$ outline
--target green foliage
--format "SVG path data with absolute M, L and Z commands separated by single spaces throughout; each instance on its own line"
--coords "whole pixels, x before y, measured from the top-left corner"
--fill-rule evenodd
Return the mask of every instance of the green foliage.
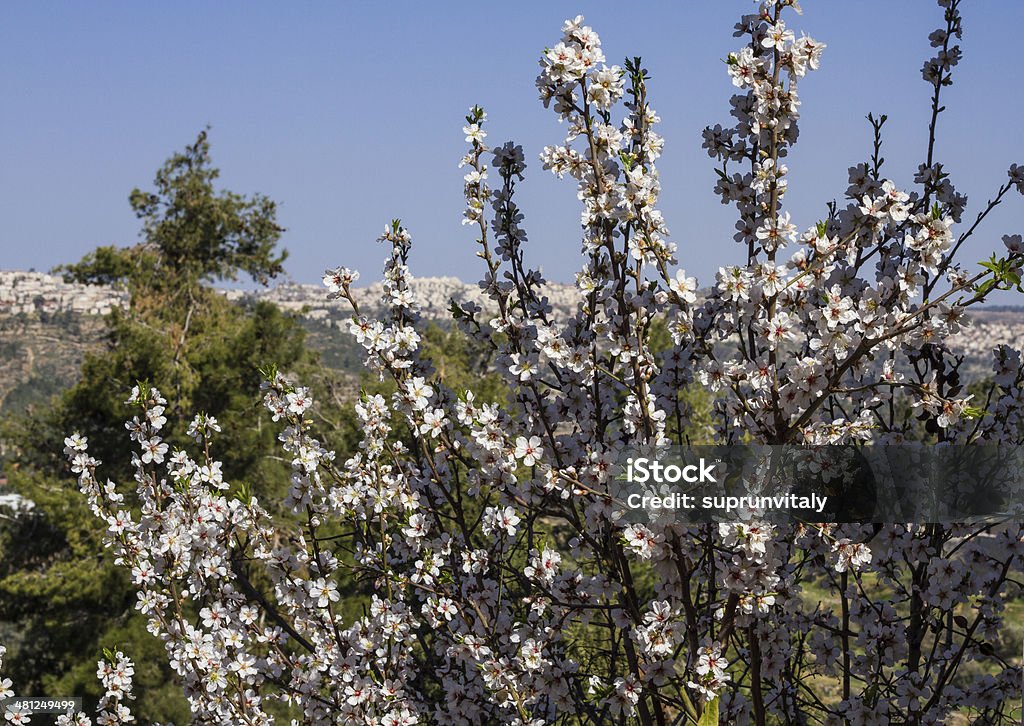
M 448 329 L 431 322 L 424 331 L 421 343 L 425 358 L 434 364 L 437 380 L 442 381 L 454 391 L 461 392 L 472 389 L 480 401 L 506 402 L 508 391 L 501 378 L 490 370 L 491 358 L 489 350 L 475 343 L 455 328 Z
M 55 693 L 43 689 L 45 679 L 53 678 L 78 664 L 91 662 L 95 674 L 95 639 L 113 613 L 120 613 L 130 607 L 127 576 L 107 562 L 98 527 L 84 526 L 92 517 L 84 500 L 76 491 L 73 484 L 22 470 L 13 474 L 11 483 L 15 489 L 35 503 L 35 514 L 8 520 L 0 530 L 0 618 L 16 624 L 20 642 L 7 664 L 10 675 L 23 692 Z M 60 695 L 78 695 L 78 692 L 61 692 Z M 85 653 L 91 657 L 78 660 Z
M 990 259 L 982 261 L 978 264 L 991 272 L 991 276 L 983 280 L 976 288 L 977 295 L 983 295 L 992 290 L 1015 290 L 1019 292 L 1024 292 L 1022 285 L 1021 268 L 1021 260 L 1008 257 L 999 258 L 993 253 Z
M 194 284 L 200 281 L 235 280 L 241 272 L 264 284 L 281 272 L 286 253 L 274 254 L 282 229 L 276 222 L 276 203 L 261 195 L 247 197 L 228 191 L 217 191 L 213 188 L 220 171 L 211 166 L 207 131 L 202 131 L 193 145 L 170 157 L 156 174 L 153 191 L 146 192 L 136 188 L 130 193 L 130 204 L 142 223 L 142 242 L 130 248 L 101 247 L 78 263 L 62 268 L 67 279 L 80 282 L 109 284 L 119 282 L 147 289 L 179 289 L 184 281 Z
M 190 711 L 167 664 L 167 655 L 161 642 L 146 633 L 146 617 L 134 612 L 126 612 L 123 617 L 115 618 L 98 637 L 98 642 L 110 645 L 102 650 L 121 650 L 135 662 L 135 691 L 146 696 L 131 702 L 132 711 L 138 723 L 171 722 L 181 724 L 190 723 Z M 77 662 L 67 671 L 59 676 L 51 675 L 44 676 L 42 688 L 45 693 L 72 693 L 82 696 L 88 707 L 98 701 L 103 690 L 96 677 L 96 662 L 100 654 L 94 654 L 91 658 Z
M 34 515 L 0 523 L 0 622 L 13 623 L 19 645 L 10 655 L 11 674 L 20 692 L 97 697 L 96 663 L 103 646 L 117 646 L 138 663 L 139 716 L 145 721 L 186 721 L 187 707 L 168 670 L 162 644 L 146 632 L 144 619 L 134 612 L 135 597 L 125 573 L 114 565 L 102 546 L 101 531 L 62 460 L 63 437 L 75 430 L 89 437 L 90 452 L 103 462 L 103 476 L 131 484 L 131 452 L 126 448 L 124 422 L 131 414 L 123 402 L 138 380 L 158 386 L 169 400 L 165 440 L 173 446 L 188 446 L 187 425 L 196 410 L 215 416 L 224 428 L 211 453 L 224 462 L 225 479 L 244 484 L 265 502 L 279 501 L 289 480 L 289 465 L 275 457 L 277 429 L 259 404 L 260 366 L 271 363 L 300 375 L 316 366 L 315 357 L 306 351 L 303 330 L 296 319 L 268 303 L 242 305 L 231 302 L 207 284 L 245 274 L 262 283 L 279 273 L 284 255 L 274 252 L 280 233 L 273 202 L 259 195 L 248 198 L 213 188 L 219 172 L 211 166 L 205 131 L 191 147 L 171 157 L 157 173 L 153 192 L 133 191 L 129 201 L 142 223 L 142 242 L 127 248 L 101 247 L 64 271 L 66 277 L 82 282 L 123 285 L 130 293 L 130 307 L 108 316 L 103 348 L 85 356 L 79 382 L 56 396 L 46 409 L 3 423 L 3 438 L 12 444 L 11 486 L 36 504 Z
M 673 406 L 668 412 L 667 428 L 666 433 L 669 438 L 681 444 L 694 445 L 710 444 L 713 440 L 712 417 L 712 398 L 709 391 L 697 384 L 691 384 L 679 389 L 673 401 Z M 671 335 L 664 320 L 656 319 L 651 324 L 648 337 L 650 349 L 658 356 L 673 351 Z
M 61 392 L 61 378 L 55 366 L 48 363 L 42 363 L 26 381 L 15 384 L 3 398 L 0 407 L 0 415 L 6 411 L 14 412 L 24 410 L 35 404 L 43 403 Z M 6 356 L 0 350 L 0 359 L 9 359 L 14 356 Z
M 65 281 L 112 286 L 129 279 L 134 268 L 133 259 L 136 248 L 122 248 L 114 246 L 102 246 L 87 254 L 79 263 L 59 267 L 55 270 L 64 273 Z
M 698 722 L 698 726 L 718 726 L 719 722 L 719 700 L 716 698 L 705 705 L 702 713 Z
M 364 350 L 346 330 L 340 330 L 330 323 L 334 321 L 324 321 L 303 317 L 302 324 L 306 334 L 307 345 L 316 350 L 324 367 L 337 371 L 347 372 L 354 376 L 363 372 Z

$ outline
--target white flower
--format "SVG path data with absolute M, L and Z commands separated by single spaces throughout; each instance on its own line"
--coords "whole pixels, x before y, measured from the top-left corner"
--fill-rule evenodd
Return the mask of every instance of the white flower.
M 72 451 L 79 452 L 83 452 L 87 450 L 88 438 L 76 433 L 64 439 L 65 446 Z
M 447 425 L 444 409 L 433 409 L 435 410 L 425 412 L 423 422 L 419 428 L 421 434 L 428 434 L 433 438 L 437 438 L 445 429 Z
M 685 271 L 680 269 L 676 272 L 674 277 L 669 282 L 669 288 L 678 295 L 681 300 L 687 303 L 694 303 L 696 299 L 697 282 L 695 277 L 687 277 Z
M 872 557 L 870 549 L 862 543 L 856 543 L 847 538 L 840 538 L 833 546 L 833 552 L 837 554 L 837 559 L 835 565 L 835 571 L 841 573 L 850 570 L 858 570 L 871 562 Z
M 437 613 L 447 621 L 451 621 L 453 617 L 458 614 L 458 610 L 456 604 L 451 598 L 445 597 L 440 597 L 437 602 L 436 609 Z
M 720 680 L 725 677 L 725 669 L 728 664 L 722 657 L 722 651 L 720 643 L 713 643 L 711 646 L 698 648 L 698 657 L 695 669 L 698 675 L 705 676 L 710 675 L 713 679 Z
M 465 135 L 465 143 L 478 143 L 482 144 L 487 135 L 487 134 L 478 123 L 472 123 L 462 128 Z
M 516 440 L 514 455 L 517 459 L 522 459 L 524 466 L 532 466 L 540 460 L 544 452 L 540 438 L 536 436 L 531 436 L 528 438 L 520 436 Z
M 324 271 L 323 284 L 328 287 L 330 296 L 337 297 L 354 282 L 359 279 L 359 272 L 343 267 L 338 267 Z
M 292 392 L 286 393 L 286 398 L 288 405 L 288 411 L 293 414 L 300 416 L 311 407 L 313 400 L 306 388 L 299 388 Z
M 144 463 L 152 463 L 159 464 L 163 462 L 168 449 L 168 445 L 162 442 L 157 438 L 141 441 L 140 444 L 142 448 L 142 454 L 141 458 Z
M 483 530 L 485 534 L 490 534 L 496 532 L 507 534 L 509 536 L 514 536 L 521 519 L 511 506 L 503 507 L 489 507 L 485 510 L 483 518 Z
M 751 86 L 763 65 L 762 61 L 754 55 L 753 51 L 749 46 L 745 46 L 739 53 L 729 54 L 727 69 L 734 85 L 738 87 Z
M 778 313 L 764 325 L 763 335 L 768 341 L 772 350 L 776 349 L 779 343 L 794 339 L 797 336 L 795 331 L 797 322 L 788 312 L 783 311 Z
M 509 368 L 510 372 L 524 382 L 529 380 L 537 371 L 536 361 L 529 355 L 521 355 L 517 353 L 511 356 L 512 364 Z
M 405 382 L 404 386 L 405 390 L 405 398 L 414 410 L 422 410 L 426 408 L 428 404 L 428 400 L 435 394 L 423 377 L 415 377 Z
M 663 538 L 659 535 L 655 535 L 652 531 L 642 524 L 635 523 L 626 527 L 623 531 L 623 540 L 625 544 L 631 551 L 642 559 L 648 559 L 652 556 L 654 548 Z
M 826 44 L 815 40 L 803 33 L 801 37 L 794 42 L 793 51 L 795 55 L 800 56 L 801 60 L 812 70 L 819 70 L 820 66 L 820 60 L 824 50 L 827 46 Z
M 408 524 L 403 530 L 403 534 L 413 540 L 425 537 L 429 529 L 428 521 L 421 513 L 415 513 L 410 516 Z
M 589 101 L 599 109 L 608 109 L 623 96 L 623 71 L 617 66 L 613 66 L 599 70 L 590 77 L 590 84 L 587 90 Z
M 1024 165 L 1013 164 L 1009 167 L 1008 174 L 1010 183 L 1014 185 L 1019 193 L 1024 194 Z
M 124 533 L 128 529 L 133 526 L 131 515 L 127 512 L 122 510 L 108 517 L 108 529 L 112 534 L 117 535 Z
M 560 41 L 544 55 L 547 64 L 546 73 L 550 80 L 556 83 L 563 83 L 574 80 L 582 76 L 585 69 L 583 63 L 581 50 L 578 46 L 574 47 Z
M 310 596 L 315 598 L 317 607 L 322 608 L 328 607 L 329 603 L 338 601 L 340 597 L 336 583 L 323 578 L 319 578 L 310 584 Z
M 531 671 L 539 669 L 543 663 L 543 651 L 540 645 L 534 639 L 528 639 L 523 642 L 520 650 L 522 662 L 526 670 Z
M 968 407 L 968 401 L 974 396 L 967 396 L 966 398 L 958 399 L 943 399 L 941 403 L 941 408 L 936 422 L 942 428 L 948 428 L 953 426 L 961 419 Z
M 776 24 L 768 26 L 767 31 L 762 41 L 762 46 L 766 48 L 774 48 L 783 51 L 793 42 L 795 37 L 792 31 L 786 29 L 784 21 L 780 20 Z

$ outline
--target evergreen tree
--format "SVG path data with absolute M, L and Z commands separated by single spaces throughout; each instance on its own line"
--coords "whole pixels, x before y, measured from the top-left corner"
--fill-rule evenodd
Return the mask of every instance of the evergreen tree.
M 123 402 L 134 384 L 144 380 L 168 393 L 174 405 L 166 411 L 168 440 L 177 446 L 187 443 L 188 411 L 203 410 L 224 424 L 216 456 L 224 461 L 224 480 L 247 485 L 265 501 L 278 500 L 289 479 L 287 464 L 273 457 L 276 429 L 259 420 L 259 367 L 272 363 L 284 370 L 307 370 L 315 362 L 303 345 L 303 332 L 296 319 L 268 303 L 231 302 L 212 285 L 245 276 L 262 285 L 280 273 L 285 255 L 276 248 L 283 229 L 277 223 L 275 202 L 261 195 L 245 196 L 214 188 L 219 172 L 211 164 L 206 131 L 191 145 L 173 156 L 158 170 L 152 191 L 132 190 L 129 202 L 141 222 L 141 241 L 130 247 L 103 246 L 62 271 L 69 281 L 123 286 L 130 294 L 130 306 L 107 317 L 106 345 L 85 359 L 79 381 L 53 400 L 49 407 L 5 423 L 4 438 L 12 445 L 11 486 L 36 504 L 34 516 L 0 522 L 0 620 L 14 636 L 10 671 L 22 693 L 98 696 L 94 662 L 104 646 L 131 651 L 140 665 L 138 715 L 147 721 L 187 720 L 187 707 L 165 664 L 162 645 L 145 632 L 144 620 L 134 611 L 135 596 L 125 575 L 104 554 L 99 532 L 60 456 L 65 434 L 76 430 L 89 437 L 109 476 L 123 481 L 130 476 L 130 462 L 119 443 L 128 411 Z

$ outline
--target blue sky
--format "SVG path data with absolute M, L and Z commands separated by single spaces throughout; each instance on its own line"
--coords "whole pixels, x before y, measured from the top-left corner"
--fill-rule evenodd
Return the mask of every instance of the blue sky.
M 543 145 L 561 142 L 564 129 L 537 100 L 533 84 L 540 50 L 558 40 L 562 19 L 582 12 L 601 35 L 610 63 L 641 54 L 653 77 L 649 98 L 663 119 L 662 205 L 684 266 L 705 281 L 725 262 L 739 261 L 740 248 L 732 240 L 734 214 L 711 194 L 715 176 L 699 135 L 707 124 L 727 123 L 731 86 L 720 59 L 736 46 L 731 24 L 756 6 L 747 0 L 618 3 L 515 2 L 503 3 L 37 2 L 6 0 L 0 9 L 0 268 L 44 269 L 76 259 L 97 245 L 134 243 L 139 227 L 126 201 L 132 186 L 148 186 L 160 162 L 210 124 L 213 156 L 225 187 L 244 193 L 261 192 L 278 201 L 292 279 L 314 282 L 324 267 L 342 264 L 361 269 L 365 280 L 378 279 L 383 251 L 373 241 L 391 218 L 399 216 L 414 235 L 414 273 L 480 279 L 470 231 L 461 225 L 462 116 L 476 102 L 489 111 L 490 143 L 513 138 L 525 148 L 529 168 L 519 196 L 530 238 L 529 257 L 553 280 L 570 281 L 578 265 L 579 216 L 573 183 L 552 178 L 536 159 Z M 787 203 L 801 229 L 823 216 L 824 204 L 845 190 L 847 167 L 867 158 L 869 142 L 866 112 L 888 113 L 887 174 L 905 185 L 925 153 L 929 88 L 919 77 L 931 30 L 941 24 L 941 10 L 930 0 L 804 0 L 804 14 L 789 24 L 828 44 L 821 70 L 803 81 L 801 138 L 789 161 L 791 180 Z M 1004 179 L 1010 162 L 1024 163 L 1024 98 L 1019 90 L 1019 28 L 1024 27 L 1024 3 L 1019 0 L 965 1 L 964 59 L 947 94 L 938 154 L 976 211 Z M 974 262 L 1001 246 L 1001 234 L 1024 231 L 1024 199 L 1016 195 L 997 210 L 967 253 Z

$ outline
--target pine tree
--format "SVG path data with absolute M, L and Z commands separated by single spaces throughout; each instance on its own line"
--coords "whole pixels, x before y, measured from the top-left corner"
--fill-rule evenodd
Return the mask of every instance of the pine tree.
M 4 438 L 12 444 L 11 487 L 35 503 L 35 516 L 0 522 L 0 624 L 13 631 L 11 673 L 22 692 L 96 696 L 95 661 L 104 646 L 130 649 L 139 664 L 137 715 L 147 721 L 187 720 L 187 707 L 165 664 L 162 645 L 145 631 L 144 619 L 134 610 L 135 598 L 127 578 L 104 554 L 99 532 L 60 456 L 64 435 L 75 430 L 88 436 L 111 478 L 130 478 L 130 462 L 119 445 L 127 410 L 123 403 L 133 385 L 143 380 L 169 393 L 168 441 L 184 446 L 189 422 L 184 412 L 201 410 L 223 422 L 224 433 L 219 442 L 225 480 L 245 484 L 267 501 L 277 500 L 288 481 L 288 465 L 272 457 L 276 429 L 269 425 L 242 425 L 259 417 L 259 368 L 272 363 L 285 371 L 309 368 L 315 361 L 303 346 L 303 331 L 297 320 L 268 303 L 231 302 L 213 285 L 245 276 L 262 285 L 281 273 L 285 254 L 276 248 L 283 229 L 277 223 L 275 202 L 261 195 L 245 196 L 215 188 L 219 172 L 211 163 L 206 131 L 191 145 L 170 157 L 157 173 L 152 191 L 132 190 L 129 201 L 141 223 L 140 242 L 129 247 L 103 246 L 61 271 L 69 281 L 122 286 L 130 295 L 130 306 L 108 316 L 105 346 L 85 358 L 79 380 L 44 409 L 5 423 Z

